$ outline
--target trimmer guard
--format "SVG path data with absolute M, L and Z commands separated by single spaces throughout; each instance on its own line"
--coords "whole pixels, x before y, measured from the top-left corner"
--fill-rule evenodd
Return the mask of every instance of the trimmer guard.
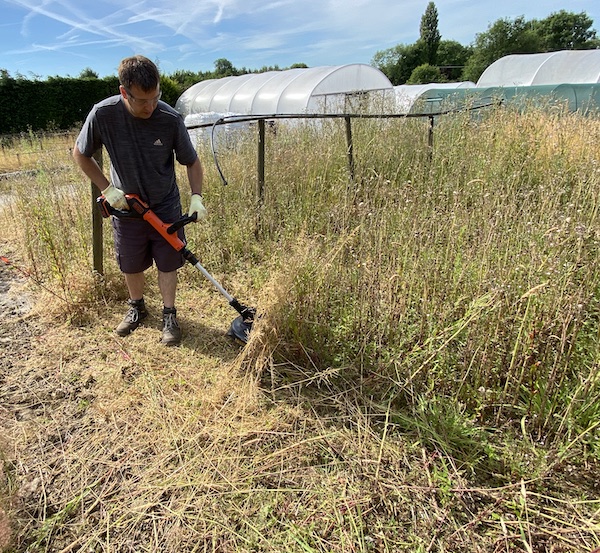
M 249 336 L 252 326 L 252 320 L 249 321 L 245 319 L 240 315 L 232 322 L 229 329 L 226 334 L 228 336 L 232 338 L 237 339 L 244 343 L 248 343 Z

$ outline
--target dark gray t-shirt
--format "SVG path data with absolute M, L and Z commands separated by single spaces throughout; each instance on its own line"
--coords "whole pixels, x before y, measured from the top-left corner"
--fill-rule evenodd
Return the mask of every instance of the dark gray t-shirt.
M 89 157 L 104 144 L 110 158 L 110 179 L 113 185 L 126 193 L 137 194 L 157 212 L 172 209 L 180 200 L 175 174 L 174 159 L 186 166 L 196 161 L 197 155 L 181 116 L 167 104 L 161 101 L 149 119 L 137 118 L 130 114 L 121 95 L 116 95 L 94 105 L 87 118 L 76 141 L 76 145 L 82 154 Z

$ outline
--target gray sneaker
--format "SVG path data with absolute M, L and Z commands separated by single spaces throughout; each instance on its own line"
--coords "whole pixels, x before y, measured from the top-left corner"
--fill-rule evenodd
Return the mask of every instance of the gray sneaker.
M 145 306 L 143 297 L 141 300 L 127 300 L 130 307 L 122 321 L 116 328 L 116 333 L 120 336 L 126 336 L 133 332 L 148 315 Z
M 179 344 L 181 340 L 182 334 L 181 328 L 180 328 L 176 318 L 176 308 L 163 308 L 163 328 L 161 340 L 162 345 L 171 346 Z

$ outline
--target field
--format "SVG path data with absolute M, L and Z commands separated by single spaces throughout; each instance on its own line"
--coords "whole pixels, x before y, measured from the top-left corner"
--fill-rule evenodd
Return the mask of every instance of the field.
M 0 179 L 0 288 L 2 292 L 0 396 L 0 550 L 8 552 L 490 552 L 590 552 L 600 547 L 600 217 L 600 120 L 550 108 L 519 111 L 499 107 L 438 117 L 430 149 L 427 119 L 353 120 L 355 175 L 349 178 L 343 123 L 337 120 L 278 125 L 267 134 L 265 196 L 256 201 L 256 129 L 218 143 L 217 157 L 229 185 L 221 184 L 207 143 L 198 144 L 207 175 L 205 198 L 209 219 L 186 228 L 189 247 L 213 275 L 240 300 L 257 307 L 259 316 L 245 348 L 223 335 L 237 313 L 191 265 L 181 270 L 177 305 L 185 336 L 179 348 L 164 348 L 158 343 L 160 306 L 154 270 L 148 273 L 149 322 L 125 339 L 113 333 L 125 310 L 126 294 L 115 263 L 109 224 L 104 225 L 104 273 L 92 271 L 91 187 L 69 158 L 74 135 L 14 137 L 3 142 L 0 170 L 15 175 Z M 183 169 L 178 175 L 185 207 L 190 199 Z

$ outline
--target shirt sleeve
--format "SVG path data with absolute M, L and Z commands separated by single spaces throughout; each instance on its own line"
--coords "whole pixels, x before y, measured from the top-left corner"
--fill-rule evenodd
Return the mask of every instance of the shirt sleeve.
M 98 130 L 98 125 L 96 115 L 96 107 L 94 107 L 88 115 L 76 140 L 76 146 L 82 154 L 88 157 L 92 157 L 93 154 L 102 147 L 102 142 L 100 134 Z
M 183 118 L 179 116 L 178 119 L 178 125 L 174 149 L 176 158 L 179 163 L 183 165 L 189 165 L 195 162 L 198 157 L 196 150 L 192 142 L 184 122 Z

